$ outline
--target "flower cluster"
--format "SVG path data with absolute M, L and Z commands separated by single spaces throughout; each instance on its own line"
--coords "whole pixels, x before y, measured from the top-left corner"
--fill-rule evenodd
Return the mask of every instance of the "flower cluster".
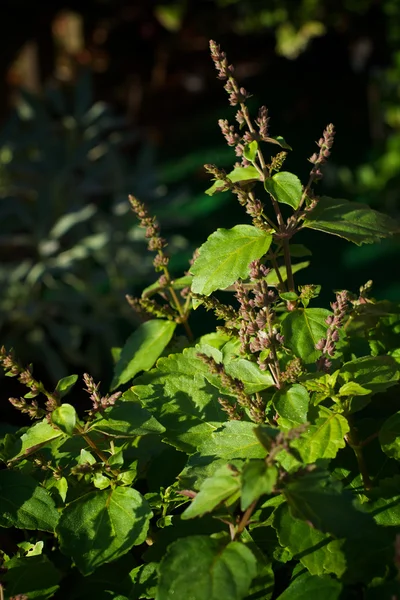
M 85 373 L 83 377 L 86 392 L 90 395 L 90 398 L 92 402 L 92 409 L 88 412 L 91 417 L 95 415 L 97 412 L 101 412 L 107 408 L 114 405 L 117 399 L 119 399 L 121 395 L 121 392 L 116 392 L 110 396 L 111 395 L 100 396 L 99 389 L 100 383 L 95 384 L 94 380 L 89 374 Z
M 214 313 L 217 319 L 224 320 L 225 322 L 225 327 L 230 330 L 232 330 L 236 328 L 238 316 L 237 311 L 230 305 L 226 305 L 220 302 L 219 300 L 212 296 L 207 297 L 203 295 L 192 293 L 192 297 L 200 301 L 206 310 L 212 310 Z
M 257 362 L 261 370 L 269 368 L 276 384 L 279 385 L 280 375 L 279 363 L 276 352 L 277 348 L 283 344 L 283 337 L 274 325 L 275 317 L 273 305 L 278 299 L 276 292 L 268 287 L 266 280 L 269 270 L 257 259 L 250 264 L 250 278 L 254 285 L 251 291 L 252 297 L 241 282 L 236 283 L 236 297 L 239 302 L 240 327 L 239 336 L 241 343 L 241 349 L 244 354 L 258 354 Z
M 255 423 L 263 423 L 265 420 L 265 410 L 262 400 L 257 396 L 253 398 L 245 393 L 243 382 L 233 377 L 226 373 L 224 365 L 216 362 L 214 358 L 199 352 L 198 356 L 209 368 L 211 373 L 218 375 L 223 386 L 237 398 L 238 404 L 233 406 L 225 399 L 219 399 L 222 408 L 228 413 L 230 417 L 240 421 L 241 413 L 240 408 L 244 409 L 248 409 L 250 416 Z
M 166 240 L 160 236 L 160 229 L 156 221 L 155 217 L 150 216 L 144 204 L 140 202 L 130 194 L 129 199 L 132 208 L 140 222 L 140 226 L 146 229 L 145 235 L 148 240 L 148 251 L 157 251 L 157 254 L 153 261 L 153 264 L 156 271 L 163 271 L 168 265 L 169 261 L 169 257 L 165 254 L 163 250 L 167 245 Z
M 318 359 L 317 364 L 318 369 L 324 371 L 328 372 L 332 364 L 330 358 L 334 356 L 336 348 L 336 344 L 339 340 L 339 331 L 343 324 L 349 305 L 349 294 L 346 290 L 336 293 L 336 302 L 331 303 L 331 307 L 333 311 L 333 315 L 328 316 L 325 322 L 327 323 L 328 327 L 326 337 L 319 340 L 315 347 L 322 352 L 322 356 Z
M 322 178 L 322 173 L 320 167 L 326 162 L 330 155 L 330 151 L 333 145 L 335 132 L 333 124 L 329 124 L 326 128 L 323 133 L 323 137 L 320 138 L 318 142 L 316 142 L 319 148 L 319 152 L 312 155 L 309 160 L 313 165 L 313 167 L 310 173 L 310 176 L 314 181 Z
M 48 392 L 42 383 L 34 378 L 32 374 L 32 369 L 31 365 L 25 368 L 17 361 L 12 352 L 7 352 L 4 346 L 0 348 L 0 364 L 4 369 L 6 376 L 13 377 L 17 377 L 20 383 L 26 386 L 30 391 L 26 394 L 24 398 L 10 398 L 9 400 L 12 405 L 23 413 L 27 414 L 32 418 L 42 418 L 45 414 L 53 411 L 59 404 L 59 397 L 57 392 Z M 36 398 L 39 394 L 43 394 L 47 399 L 45 406 L 45 410 L 40 408 L 36 400 L 28 401 L 28 399 Z

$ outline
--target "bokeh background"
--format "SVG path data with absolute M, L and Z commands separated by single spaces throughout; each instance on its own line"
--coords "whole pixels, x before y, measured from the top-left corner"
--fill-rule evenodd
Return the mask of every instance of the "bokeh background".
M 172 271 L 180 276 L 193 252 L 216 227 L 230 227 L 247 219 L 229 193 L 207 196 L 208 179 L 202 167 L 207 162 L 227 168 L 235 161 L 231 150 L 225 146 L 217 124 L 219 118 L 232 118 L 234 113 L 216 76 L 208 52 L 208 39 L 215 39 L 226 51 L 242 84 L 253 94 L 249 106 L 268 105 L 272 135 L 282 135 L 293 148 L 284 166 L 306 181 L 310 167 L 307 160 L 327 123 L 334 122 L 337 132 L 334 148 L 318 192 L 366 203 L 395 217 L 399 217 L 400 177 L 400 2 L 396 0 L 61 0 L 39 3 L 28 0 L 2 0 L 0 11 L 0 342 L 14 348 L 21 361 L 35 363 L 36 374 L 51 382 L 69 373 L 87 371 L 107 383 L 112 371 L 112 348 L 119 348 L 138 324 L 125 299 L 126 292 L 135 295 L 155 279 L 143 236 L 129 208 L 127 193 L 134 193 L 157 214 L 172 257 Z M 313 252 L 310 268 L 298 274 L 297 283 L 322 283 L 322 301 L 328 305 L 334 288 L 353 289 L 373 278 L 375 297 L 400 300 L 400 242 L 393 240 L 361 247 L 311 231 L 301 239 Z M 199 334 L 204 320 L 196 324 Z

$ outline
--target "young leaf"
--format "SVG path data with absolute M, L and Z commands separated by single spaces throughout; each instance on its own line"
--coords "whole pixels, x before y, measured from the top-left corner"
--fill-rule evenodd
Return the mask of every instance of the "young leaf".
M 158 564 L 154 562 L 144 563 L 130 571 L 129 576 L 132 586 L 129 591 L 128 596 L 130 599 L 139 598 L 153 599 L 156 594 L 158 572 L 157 574 Z
M 277 173 L 270 178 L 265 180 L 264 185 L 266 191 L 270 193 L 277 202 L 289 205 L 294 209 L 297 209 L 300 203 L 302 195 L 302 187 L 301 182 L 297 176 L 289 172 L 282 171 Z
M 58 381 L 55 392 L 56 391 L 59 395 L 61 399 L 62 398 L 67 394 L 68 394 L 75 384 L 78 378 L 78 375 L 70 375 L 66 377 L 65 377 Z
M 116 388 L 132 379 L 137 373 L 151 369 L 171 339 L 176 326 L 174 322 L 166 320 L 154 319 L 141 324 L 138 328 L 128 339 L 123 348 L 119 359 L 114 370 L 114 377 L 111 386 L 112 390 Z
M 238 496 L 240 488 L 240 480 L 239 473 L 227 465 L 218 469 L 213 476 L 206 479 L 202 485 L 199 492 L 189 506 L 180 517 L 183 519 L 190 519 L 210 512 L 223 502 L 233 497 L 235 500 Z
M 138 491 L 125 487 L 118 487 L 111 490 L 98 491 L 87 494 L 70 503 L 63 511 L 57 529 L 61 551 L 72 558 L 83 575 L 88 575 L 101 565 L 115 560 L 130 550 L 132 546 L 142 544 L 146 538 L 149 523 L 152 513 L 147 503 Z
M 170 545 L 165 556 L 161 562 L 159 570 L 159 582 L 156 596 L 156 600 L 176 600 L 180 598 L 189 598 L 193 600 L 220 600 L 224 598 L 231 600 L 242 600 L 247 595 L 252 579 L 257 575 L 257 561 L 250 549 L 241 542 L 232 542 L 227 545 L 222 541 L 203 536 L 192 536 L 179 539 Z
M 241 508 L 243 512 L 255 501 L 265 494 L 271 494 L 278 479 L 278 471 L 276 467 L 266 465 L 265 460 L 252 460 L 244 465 L 241 476 L 242 485 L 241 500 Z
M 274 395 L 272 400 L 275 408 L 280 418 L 279 422 L 280 426 L 284 426 L 286 428 L 292 428 L 307 422 L 307 415 L 309 403 L 309 395 L 305 387 L 299 384 L 295 384 L 288 388 L 277 391 Z
M 74 432 L 76 426 L 77 418 L 76 410 L 72 405 L 68 404 L 63 404 L 56 408 L 51 414 L 51 419 L 54 424 L 62 431 L 68 435 L 72 436 Z
M 239 278 L 246 279 L 249 275 L 249 265 L 253 260 L 261 258 L 268 250 L 272 240 L 272 236 L 250 225 L 237 225 L 231 229 L 219 229 L 208 237 L 206 242 L 199 248 L 199 255 L 191 269 L 193 275 L 192 292 L 208 296 L 217 289 L 225 289 L 231 285 Z
M 372 209 L 367 205 L 356 202 L 352 202 L 342 199 L 335 199 L 324 196 L 319 199 L 316 208 L 309 213 L 303 223 L 303 227 L 314 229 L 342 237 L 358 245 L 378 242 L 383 238 L 389 237 L 400 230 L 397 223 L 388 216 Z
M 244 157 L 250 162 L 254 162 L 255 159 L 257 155 L 258 145 L 257 141 L 254 140 L 248 144 L 245 145 L 243 153 Z
M 5 470 L 0 470 L 0 505 L 4 507 L 0 514 L 0 527 L 14 527 L 22 529 L 37 530 L 53 532 L 58 520 L 59 516 L 53 500 L 50 495 L 39 483 L 29 476 L 17 471 Z
M 345 435 L 349 432 L 350 428 L 347 420 L 341 415 L 331 411 L 327 407 L 319 406 L 319 417 L 314 424 L 309 426 L 306 432 L 292 442 L 291 445 L 298 450 L 304 463 L 308 464 L 313 463 L 318 459 L 331 458 L 335 457 L 340 448 L 345 447 Z
M 258 170 L 253 166 L 250 165 L 246 167 L 238 167 L 231 171 L 227 176 L 232 183 L 238 183 L 242 181 L 249 182 L 260 180 L 260 174 Z M 212 186 L 205 191 L 206 194 L 210 196 L 224 188 L 224 182 L 220 180 L 216 180 Z
M 282 323 L 281 332 L 285 338 L 285 346 L 292 350 L 294 354 L 303 360 L 307 365 L 314 362 L 318 359 L 320 352 L 315 347 L 318 341 L 326 335 L 327 325 L 325 321 L 331 312 L 322 308 L 299 308 L 287 314 Z
M 310 600 L 313 598 L 319 598 L 325 600 L 340 600 L 343 585 L 337 580 L 327 575 L 315 576 L 306 571 L 297 575 L 282 594 L 280 594 L 277 600 Z

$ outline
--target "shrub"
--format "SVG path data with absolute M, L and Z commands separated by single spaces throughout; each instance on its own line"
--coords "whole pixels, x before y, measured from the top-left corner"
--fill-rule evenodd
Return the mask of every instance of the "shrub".
M 314 189 L 333 145 L 334 127 L 329 124 L 317 144 L 308 182 L 303 186 L 295 174 L 282 170 L 289 146 L 281 136 L 270 135 L 268 111 L 264 106 L 253 121 L 246 106 L 247 91 L 238 84 L 224 53 L 211 41 L 211 54 L 232 106 L 237 106 L 237 128 L 224 120 L 219 123 L 228 145 L 234 147 L 239 160 L 229 174 L 210 164 L 205 167 L 215 180 L 207 194 L 233 192 L 252 221 L 212 233 L 195 255 L 186 275 L 174 279 L 159 227 L 140 200 L 129 198 L 147 238 L 158 280 L 129 303 L 146 318 L 130 337 L 117 358 L 110 394 L 102 395 L 92 377 L 83 376 L 92 407 L 84 416 L 63 399 L 76 382 L 76 375 L 61 380 L 51 392 L 4 347 L 1 354 L 2 367 L 30 390 L 21 398 L 10 398 L 12 405 L 35 420 L 32 426 L 4 432 L 0 455 L 5 467 L 0 473 L 1 526 L 7 528 L 2 556 L 2 588 L 6 598 L 84 598 L 88 597 L 172 600 L 342 598 L 395 598 L 400 592 L 400 502 L 398 382 L 400 310 L 396 304 L 372 299 L 370 281 L 356 293 L 338 289 L 330 309 L 315 305 L 320 289 L 316 284 L 295 286 L 294 273 L 307 266 L 308 249 L 291 241 L 299 231 L 316 230 L 340 236 L 355 244 L 372 243 L 398 232 L 396 222 L 364 205 L 317 195 Z M 190 327 L 191 311 L 211 310 L 222 325 L 195 340 Z M 267 160 L 264 145 L 278 146 L 278 153 Z M 258 200 L 261 192 L 269 203 Z

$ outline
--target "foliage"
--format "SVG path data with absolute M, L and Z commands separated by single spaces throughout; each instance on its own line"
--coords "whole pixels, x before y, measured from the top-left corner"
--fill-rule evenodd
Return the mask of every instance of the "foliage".
M 127 326 L 134 327 L 132 312 L 123 300 L 124 295 L 149 282 L 151 275 L 151 260 L 143 260 L 143 235 L 135 223 L 125 218 L 130 207 L 125 198 L 130 188 L 157 206 L 158 185 L 152 148 L 143 144 L 139 130 L 129 132 L 124 119 L 115 115 L 105 103 L 94 102 L 90 73 L 83 72 L 74 89 L 48 88 L 43 99 L 22 91 L 17 107 L 0 133 L 0 175 L 2 234 L 0 241 L 2 264 L 0 271 L 0 331 L 4 343 L 13 347 L 26 359 L 34 355 L 37 364 L 44 364 L 55 380 L 66 375 L 69 368 L 89 368 L 98 375 L 110 364 L 110 348 L 122 346 Z M 176 236 L 171 245 L 172 253 L 189 245 L 185 238 Z M 135 164 L 130 164 L 127 151 L 135 145 L 140 147 Z M 171 223 L 178 214 L 172 204 L 169 218 Z M 185 206 L 180 206 L 179 212 L 185 214 Z
M 295 175 L 282 170 L 288 146 L 281 136 L 270 137 L 268 111 L 263 106 L 253 121 L 246 103 L 248 92 L 238 84 L 224 53 L 211 41 L 211 55 L 236 113 L 239 128 L 220 120 L 223 135 L 240 160 L 229 174 L 213 165 L 205 166 L 216 181 L 211 194 L 232 191 L 252 221 L 212 233 L 194 256 L 187 273 L 177 280 L 170 275 L 166 243 L 154 218 L 134 196 L 129 199 L 145 233 L 159 279 L 138 297 L 128 302 L 147 319 L 128 340 L 117 357 L 112 394 L 101 395 L 92 377 L 83 377 L 93 407 L 84 415 L 77 413 L 73 400 L 74 376 L 61 380 L 51 392 L 8 351 L 1 349 L 2 368 L 29 389 L 23 398 L 10 398 L 14 407 L 36 420 L 31 427 L 5 429 L 1 439 L 0 526 L 4 528 L 7 547 L 2 553 L 2 590 L 5 598 L 86 598 L 89 594 L 101 598 L 173 600 L 216 598 L 239 599 L 356 598 L 395 597 L 400 593 L 399 422 L 398 402 L 400 306 L 371 298 L 371 281 L 355 293 L 339 289 L 330 308 L 315 305 L 321 286 L 295 284 L 294 273 L 307 265 L 295 261 L 309 253 L 304 246 L 290 243 L 298 231 L 318 229 L 358 244 L 373 243 L 398 232 L 398 224 L 365 205 L 318 196 L 314 189 L 333 145 L 334 127 L 328 124 L 312 157 L 309 181 L 303 187 Z M 192 311 L 211 310 L 222 325 L 195 340 L 191 328 Z M 279 145 L 278 154 L 266 159 L 265 144 Z

